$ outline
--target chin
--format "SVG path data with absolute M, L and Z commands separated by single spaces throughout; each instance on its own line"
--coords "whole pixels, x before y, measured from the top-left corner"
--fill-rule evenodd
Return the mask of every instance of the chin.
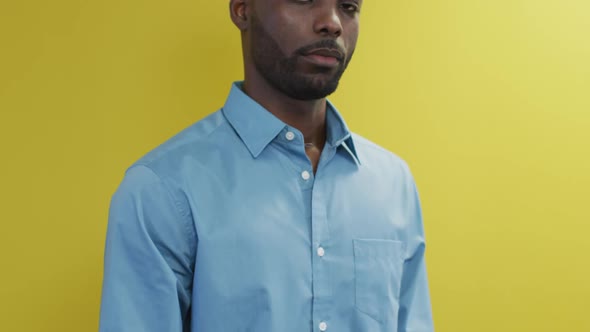
M 310 85 L 310 90 L 315 90 L 317 96 L 318 95 L 322 95 L 321 99 L 322 98 L 328 96 L 335 92 L 339 84 L 339 81 L 333 78 L 329 80 L 321 79 L 313 80 Z
M 285 93 L 291 97 L 291 98 L 299 100 L 315 100 L 324 98 L 332 94 L 336 90 L 336 86 L 325 86 L 321 87 L 309 86 L 304 87 L 300 87 L 295 89 L 290 89 Z
M 330 95 L 335 92 L 338 86 L 341 75 L 342 74 L 331 72 L 312 73 L 314 74 L 295 72 L 284 72 L 278 75 L 265 75 L 269 83 L 283 93 L 291 98 L 304 101 L 321 99 Z

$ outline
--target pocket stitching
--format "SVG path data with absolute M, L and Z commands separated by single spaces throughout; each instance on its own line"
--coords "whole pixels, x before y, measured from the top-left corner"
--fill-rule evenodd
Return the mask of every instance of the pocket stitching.
M 355 308 L 360 312 L 367 315 L 381 324 L 384 320 L 384 316 L 379 311 L 373 312 L 362 307 L 359 297 L 361 291 L 358 279 L 361 274 L 371 272 L 369 268 L 364 267 L 364 272 L 360 270 L 361 260 L 365 260 L 366 265 L 369 259 L 387 258 L 399 260 L 398 265 L 393 266 L 389 271 L 391 276 L 398 274 L 398 285 L 401 285 L 401 271 L 403 268 L 403 261 L 405 256 L 406 246 L 405 242 L 396 240 L 380 239 L 353 239 L 354 265 Z M 393 296 L 398 296 L 394 300 L 399 300 L 400 287 L 398 286 L 397 292 Z M 379 243 L 379 245 L 369 249 L 372 243 Z M 388 282 L 384 278 L 381 283 Z M 371 301 L 371 296 L 368 296 L 368 301 Z M 389 309 L 393 310 L 393 306 Z M 369 248 L 364 250 L 362 248 Z M 378 249 L 375 248 L 382 247 Z

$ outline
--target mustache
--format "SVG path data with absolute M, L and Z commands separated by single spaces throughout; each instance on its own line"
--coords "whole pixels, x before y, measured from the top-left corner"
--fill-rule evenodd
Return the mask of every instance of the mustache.
M 343 61 L 346 54 L 344 50 L 335 40 L 329 39 L 325 39 L 309 45 L 297 49 L 295 53 L 299 55 L 306 55 L 310 52 L 317 49 L 327 49 L 336 50 L 340 55 L 339 61 Z

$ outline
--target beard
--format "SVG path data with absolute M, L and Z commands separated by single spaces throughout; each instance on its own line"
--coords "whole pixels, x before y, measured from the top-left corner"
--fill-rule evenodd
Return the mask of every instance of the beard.
M 298 100 L 314 100 L 323 98 L 331 94 L 337 89 L 339 82 L 351 59 L 354 51 L 347 55 L 341 60 L 336 68 L 319 67 L 315 68 L 313 73 L 304 73 L 298 70 L 298 58 L 310 51 L 318 48 L 343 49 L 332 39 L 328 39 L 297 49 L 290 57 L 281 50 L 279 45 L 256 18 L 252 17 L 251 27 L 252 31 L 252 54 L 254 66 L 264 79 L 273 87 L 291 98 Z

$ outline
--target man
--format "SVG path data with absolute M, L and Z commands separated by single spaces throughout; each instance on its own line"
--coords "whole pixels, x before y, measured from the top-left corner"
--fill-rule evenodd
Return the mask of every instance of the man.
M 145 156 L 130 168 L 112 201 L 107 235 L 100 331 L 183 331 L 216 332 L 251 331 L 428 332 L 433 330 L 424 258 L 424 235 L 416 187 L 406 164 L 395 155 L 350 132 L 334 106 L 325 99 L 335 90 L 355 48 L 359 27 L 360 0 L 230 0 L 231 19 L 242 35 L 245 80 L 234 84 L 223 108 L 187 129 Z

